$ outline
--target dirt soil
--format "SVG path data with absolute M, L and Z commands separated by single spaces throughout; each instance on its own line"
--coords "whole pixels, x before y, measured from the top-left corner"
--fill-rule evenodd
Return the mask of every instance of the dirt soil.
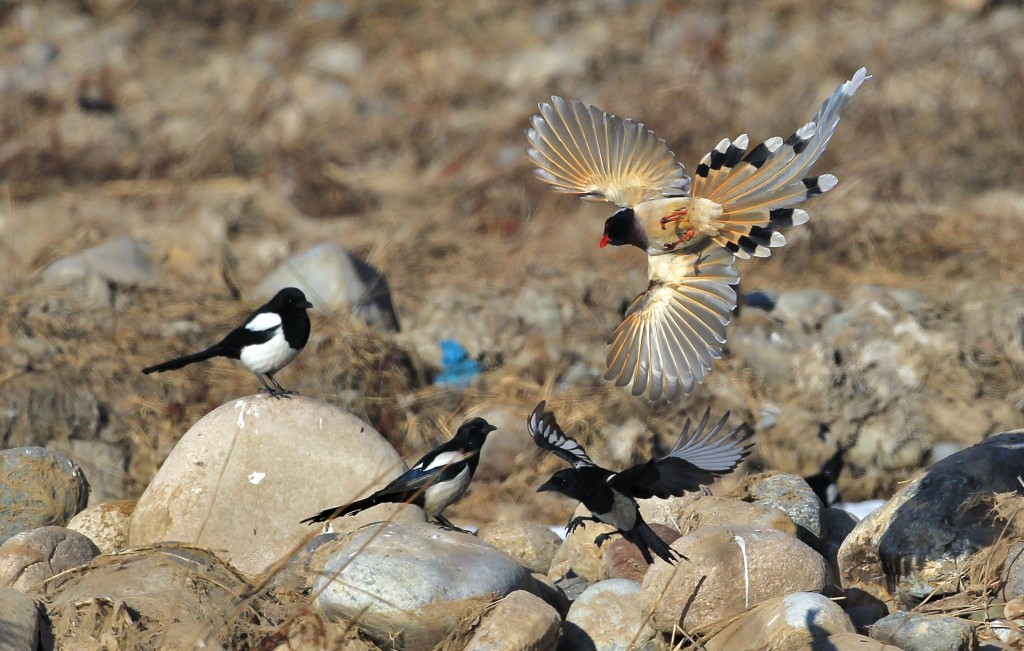
M 707 407 L 759 424 L 766 405 L 795 406 L 847 439 L 860 430 L 843 418 L 841 395 L 808 405 L 792 383 L 766 383 L 728 353 L 695 394 L 672 405 L 655 405 L 599 380 L 606 339 L 628 301 L 646 285 L 641 252 L 596 247 L 608 209 L 550 192 L 530 174 L 524 132 L 538 102 L 558 93 L 643 121 L 666 140 L 690 170 L 720 138 L 749 132 L 752 142 L 789 133 L 812 116 L 823 98 L 862 65 L 875 77 L 857 93 L 818 169 L 838 175 L 840 186 L 807 206 L 811 217 L 772 258 L 741 263 L 742 291 L 824 290 L 843 304 L 855 289 L 870 284 L 913 291 L 928 302 L 931 318 L 958 323 L 968 301 L 1014 296 L 1024 265 L 1016 251 L 1024 234 L 1024 42 L 1021 3 L 968 0 L 890 2 L 724 1 L 480 2 L 430 0 L 418 2 L 80 0 L 75 2 L 0 2 L 0 433 L 4 447 L 33 444 L 79 449 L 94 465 L 111 498 L 138 496 L 180 435 L 212 407 L 257 388 L 251 374 L 224 360 L 149 378 L 139 368 L 213 341 L 254 305 L 248 290 L 288 256 L 324 241 L 339 243 L 386 274 L 403 322 L 399 335 L 375 332 L 340 313 L 316 314 L 309 348 L 279 378 L 291 389 L 346 406 L 381 430 L 405 455 L 418 455 L 472 413 L 506 406 L 524 418 L 541 398 L 599 459 L 620 465 L 665 448 L 684 420 Z M 1002 333 L 963 331 L 955 358 L 974 360 L 973 384 L 933 373 L 921 388 L 990 413 L 977 429 L 943 434 L 962 446 L 1022 423 L 1020 323 L 1008 318 Z M 508 479 L 484 481 L 450 514 L 469 522 L 509 516 L 560 522 L 571 505 L 532 491 L 560 462 L 524 452 Z M 40 280 L 43 268 L 61 257 L 121 236 L 142 242 L 157 274 L 152 282 L 59 290 Z M 761 436 L 751 467 L 803 472 L 832 453 L 807 427 L 778 427 Z M 458 339 L 489 366 L 479 383 L 461 393 L 429 384 L 443 336 Z M 848 498 L 884 496 L 929 461 L 926 453 L 896 469 L 873 471 L 866 462 L 842 480 Z M 613 433 L 633 418 L 649 426 L 630 449 L 616 451 Z M 930 433 L 942 411 L 906 426 L 928 446 L 942 437 Z M 741 315 L 729 337 L 755 323 Z

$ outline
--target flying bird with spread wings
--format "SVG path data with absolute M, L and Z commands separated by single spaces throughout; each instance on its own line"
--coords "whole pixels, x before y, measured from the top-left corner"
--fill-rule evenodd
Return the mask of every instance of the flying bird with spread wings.
M 636 500 L 657 497 L 663 499 L 695 491 L 736 469 L 753 447 L 752 431 L 745 423 L 731 430 L 724 429 L 729 413 L 708 429 L 709 410 L 691 434 L 688 420 L 674 448 L 664 457 L 636 465 L 617 473 L 601 467 L 593 462 L 578 442 L 564 434 L 552 413 L 545 410 L 545 402 L 540 402 L 528 419 L 527 429 L 537 445 L 569 463 L 572 467 L 558 471 L 536 490 L 558 492 L 581 501 L 592 514 L 571 519 L 566 527 L 569 534 L 589 520 L 614 526 L 622 536 L 637 546 L 647 563 L 653 563 L 653 554 L 672 564 L 682 556 L 669 547 L 644 521 Z M 603 533 L 594 539 L 599 548 L 609 536 Z
M 851 97 L 869 76 L 863 67 L 826 99 L 815 118 L 784 139 L 775 136 L 748 150 L 748 135 L 722 140 L 699 162 L 692 180 L 665 143 L 641 123 L 611 115 L 580 101 L 552 97 L 551 103 L 541 103 L 527 134 L 535 175 L 556 191 L 581 195 L 585 200 L 610 202 L 621 207 L 605 221 L 601 245 L 633 245 L 647 252 L 650 285 L 629 305 L 624 319 L 610 337 L 605 378 L 621 386 L 631 385 L 633 396 L 648 393 L 652 400 L 672 400 L 693 390 L 720 356 L 730 315 L 737 303 L 733 286 L 739 281 L 734 258 L 768 257 L 771 249 L 787 243 L 781 229 L 807 222 L 809 214 L 794 205 L 828 191 L 838 183 L 834 175 L 805 176 L 824 151 Z

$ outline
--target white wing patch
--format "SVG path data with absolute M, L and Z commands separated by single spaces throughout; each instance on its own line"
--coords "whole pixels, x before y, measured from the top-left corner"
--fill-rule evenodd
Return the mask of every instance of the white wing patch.
M 472 456 L 471 453 L 456 451 L 449 451 L 437 455 L 427 466 L 418 469 L 427 470 L 437 468 L 441 468 L 455 464 L 465 460 Z
M 282 320 L 279 314 L 272 312 L 264 312 L 254 316 L 245 326 L 245 329 L 255 332 L 261 332 L 271 330 L 281 325 Z

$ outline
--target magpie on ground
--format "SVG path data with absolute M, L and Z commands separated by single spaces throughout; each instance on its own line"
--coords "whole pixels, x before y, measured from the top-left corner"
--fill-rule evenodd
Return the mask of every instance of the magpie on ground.
M 446 528 L 462 531 L 442 515 L 442 511 L 459 499 L 467 489 L 477 468 L 480 453 L 488 434 L 497 428 L 482 418 L 474 418 L 462 424 L 452 439 L 436 447 L 425 455 L 407 471 L 370 496 L 351 503 L 326 509 L 315 515 L 300 521 L 304 523 L 319 523 L 363 510 L 382 503 L 410 503 L 419 506 Z
M 657 497 L 663 499 L 693 491 L 734 470 L 749 453 L 754 442 L 747 441 L 753 432 L 745 423 L 724 434 L 723 428 L 729 416 L 728 412 L 706 433 L 710 409 L 706 412 L 693 434 L 689 435 L 690 420 L 686 423 L 677 443 L 665 457 L 646 462 L 616 473 L 596 465 L 578 442 L 563 433 L 551 412 L 545 412 L 545 402 L 541 402 L 528 419 L 528 430 L 537 445 L 570 463 L 574 467 L 558 471 L 536 491 L 555 491 L 580 501 L 589 509 L 592 515 L 573 518 L 567 524 L 568 533 L 585 526 L 585 521 L 601 522 L 615 527 L 622 536 L 637 546 L 648 564 L 653 563 L 652 552 L 670 564 L 684 556 L 669 547 L 643 520 L 636 500 Z M 594 539 L 599 548 L 612 534 L 601 534 Z
M 265 390 L 275 398 L 286 397 L 293 392 L 287 391 L 278 383 L 273 374 L 292 362 L 308 341 L 311 326 L 306 310 L 313 307 L 300 289 L 289 287 L 281 290 L 268 302 L 250 315 L 242 325 L 232 331 L 219 342 L 200 352 L 174 359 L 142 369 L 144 374 L 180 369 L 193 363 L 217 357 L 225 357 L 240 360 L 245 367 L 256 375 Z M 268 378 L 273 386 L 267 384 Z

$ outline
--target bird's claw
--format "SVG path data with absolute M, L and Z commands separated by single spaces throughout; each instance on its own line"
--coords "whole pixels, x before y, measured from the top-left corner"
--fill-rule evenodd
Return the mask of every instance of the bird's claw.
M 566 527 L 567 531 L 567 535 L 571 534 L 578 528 L 585 528 L 585 522 L 582 517 L 578 517 L 571 520 L 567 523 Z
M 610 539 L 612 534 L 608 533 L 604 533 L 595 537 L 594 542 L 600 550 L 606 541 Z

